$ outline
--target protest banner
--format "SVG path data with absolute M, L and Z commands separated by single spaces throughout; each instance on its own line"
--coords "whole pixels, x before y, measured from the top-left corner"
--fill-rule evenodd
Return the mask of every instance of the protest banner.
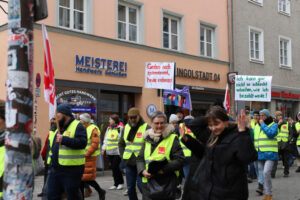
M 175 63 L 163 62 L 146 62 L 145 73 L 145 88 L 165 89 L 173 90 L 174 88 L 175 80 L 174 82 L 175 68 Z
M 190 110 L 192 110 L 191 97 L 190 98 L 189 86 L 185 86 L 182 90 L 176 88 L 175 90 L 164 90 L 163 95 L 163 104 L 166 105 L 172 105 L 177 106 Z
M 255 76 L 241 75 L 237 75 L 235 78 L 235 100 L 238 101 L 255 101 L 270 102 L 271 100 L 271 90 L 272 76 Z

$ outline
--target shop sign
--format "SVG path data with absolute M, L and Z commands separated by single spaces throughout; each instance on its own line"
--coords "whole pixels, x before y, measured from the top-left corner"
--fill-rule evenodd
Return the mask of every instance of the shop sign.
M 84 56 L 75 55 L 75 71 L 78 72 L 89 73 L 101 75 L 104 74 L 108 76 L 127 77 L 127 62 L 109 59 L 96 57 Z
M 161 62 L 146 62 L 145 71 L 145 88 L 165 89 L 173 90 L 174 88 L 175 76 L 174 78 L 175 70 L 175 63 Z
M 283 91 L 279 92 L 276 92 L 272 91 L 271 94 L 272 97 L 284 98 L 293 99 L 300 99 L 300 94 L 296 94 L 292 92 Z
M 235 82 L 235 100 L 238 101 L 257 101 L 270 102 L 271 100 L 271 90 L 272 76 L 256 76 L 240 75 L 236 75 Z
M 218 73 L 206 72 L 198 70 L 194 70 L 181 68 L 176 68 L 176 76 L 179 77 L 183 77 L 187 78 L 203 80 L 214 81 L 220 81 L 220 74 Z

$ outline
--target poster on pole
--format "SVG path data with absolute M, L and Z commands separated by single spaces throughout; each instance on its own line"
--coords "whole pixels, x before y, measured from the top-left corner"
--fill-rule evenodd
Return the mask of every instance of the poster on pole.
M 173 90 L 174 89 L 175 81 L 175 63 L 165 62 L 146 62 L 145 71 L 145 88 L 165 89 Z
M 166 105 L 171 105 L 176 106 L 190 110 L 192 110 L 192 106 L 190 93 L 189 90 L 189 86 L 185 86 L 181 91 L 181 89 L 169 90 L 164 90 L 163 95 L 163 104 Z
M 238 101 L 255 101 L 270 102 L 271 100 L 271 90 L 272 76 L 255 76 L 241 75 L 237 75 L 235 78 L 235 100 Z

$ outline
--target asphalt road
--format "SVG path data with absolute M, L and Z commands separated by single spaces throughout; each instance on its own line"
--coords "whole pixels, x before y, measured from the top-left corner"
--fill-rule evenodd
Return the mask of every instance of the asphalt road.
M 273 200 L 300 200 L 300 173 L 295 173 L 296 168 L 295 164 L 290 170 L 290 176 L 287 178 L 283 177 L 283 169 L 282 165 L 279 165 L 275 179 L 272 180 L 273 186 Z M 106 200 L 128 200 L 128 197 L 123 195 L 124 190 L 107 190 L 113 183 L 111 175 L 111 171 L 97 171 L 97 181 L 102 188 L 106 190 Z M 257 184 L 256 179 L 254 182 L 249 184 L 249 200 L 261 200 L 263 196 L 258 196 L 255 190 L 257 188 Z M 38 200 L 37 194 L 40 192 L 43 185 L 43 176 L 36 176 L 35 181 L 34 200 Z M 97 191 L 93 190 L 92 195 L 86 200 L 98 200 Z M 138 193 L 139 199 L 142 199 L 140 193 Z

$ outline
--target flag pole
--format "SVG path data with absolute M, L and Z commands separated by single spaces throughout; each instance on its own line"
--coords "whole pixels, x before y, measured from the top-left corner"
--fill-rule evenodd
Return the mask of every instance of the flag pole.
M 160 89 L 160 111 L 164 112 L 162 110 L 162 89 Z

